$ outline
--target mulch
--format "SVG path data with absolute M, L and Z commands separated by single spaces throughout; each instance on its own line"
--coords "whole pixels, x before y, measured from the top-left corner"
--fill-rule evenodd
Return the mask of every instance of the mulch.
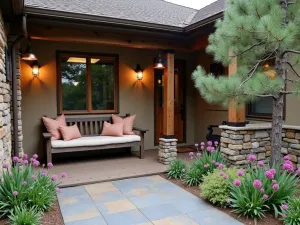
M 54 205 L 52 210 L 48 212 L 46 212 L 41 220 L 41 221 L 40 225 L 64 225 L 63 219 L 62 217 L 58 203 L 57 201 Z M 3 219 L 1 220 L 0 221 L 0 225 L 9 225 L 8 219 Z
M 228 208 L 224 208 L 216 206 L 214 206 L 214 207 L 227 214 L 244 224 L 247 225 L 255 225 L 254 221 L 253 219 L 249 219 L 242 217 L 238 217 L 238 215 L 234 213 L 231 212 L 232 209 Z M 281 220 L 277 219 L 274 217 L 274 213 L 273 213 L 270 212 L 265 214 L 266 217 L 260 220 L 258 220 L 257 225 L 282 225 L 283 223 Z M 177 185 L 196 196 L 210 204 L 209 202 L 204 199 L 200 197 L 200 192 L 199 187 L 190 187 L 186 185 L 185 186 L 181 180 L 171 179 L 169 181 Z M 166 179 L 168 179 L 165 174 L 161 174 L 162 177 Z

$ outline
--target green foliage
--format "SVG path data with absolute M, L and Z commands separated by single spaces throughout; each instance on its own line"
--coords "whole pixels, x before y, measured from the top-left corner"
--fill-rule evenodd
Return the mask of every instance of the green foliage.
M 200 158 L 197 158 L 196 161 L 193 162 L 186 172 L 183 179 L 184 183 L 189 186 L 196 186 L 200 184 L 202 179 L 202 176 L 204 172 L 204 168 L 201 167 L 202 163 Z
M 237 171 L 236 169 L 225 169 L 223 170 L 217 169 L 213 171 L 215 172 L 210 172 L 205 176 L 203 178 L 203 182 L 200 186 L 201 194 L 201 196 L 214 204 L 224 206 L 229 198 L 230 198 L 231 186 L 229 182 L 222 176 L 221 177 L 220 172 L 222 172 L 226 174 L 229 178 L 233 180 L 233 179 L 238 178 Z
M 288 208 L 287 210 L 283 212 L 284 216 L 283 220 L 285 225 L 299 225 L 300 223 L 300 198 L 290 198 L 288 201 Z
M 185 172 L 186 168 L 186 163 L 185 161 L 180 159 L 175 159 L 177 160 L 172 161 L 169 166 L 167 174 L 167 177 L 170 179 L 182 179 L 183 176 Z
M 29 208 L 25 206 L 27 205 L 21 204 L 19 206 L 15 206 L 11 213 L 10 217 L 9 215 L 10 223 L 12 225 L 39 225 L 42 214 L 36 207 L 31 207 Z

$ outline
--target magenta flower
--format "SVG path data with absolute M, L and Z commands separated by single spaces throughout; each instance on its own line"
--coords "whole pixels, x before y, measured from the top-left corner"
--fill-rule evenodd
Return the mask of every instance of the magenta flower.
M 23 185 L 26 186 L 27 184 L 26 180 L 25 182 L 24 180 Z
M 266 194 L 264 194 L 263 197 L 264 200 L 266 200 L 270 197 Z
M 208 146 L 207 149 L 208 152 L 212 151 L 211 150 L 211 146 Z
M 45 170 L 43 170 L 41 174 L 42 176 L 46 176 L 47 175 L 47 171 Z
M 189 152 L 189 156 L 192 157 L 194 156 L 194 153 L 193 152 Z
M 291 160 L 289 155 L 285 155 L 287 156 L 284 156 L 284 160 L 286 161 L 290 161 Z
M 268 170 L 272 172 L 274 176 L 276 175 L 276 171 L 273 167 L 272 169 Z
M 37 167 L 41 164 L 40 163 L 39 161 L 35 160 L 33 163 L 34 166 Z
M 205 143 L 203 142 L 201 142 L 201 146 L 205 146 Z
M 205 148 L 205 146 L 201 146 L 201 150 L 204 150 Z
M 215 150 L 215 147 L 211 147 L 210 153 L 211 152 L 212 154 Z
M 220 174 L 220 176 L 224 176 L 226 174 L 222 171 L 218 174 Z
M 225 174 L 223 177 L 226 181 L 228 179 L 228 175 Z
M 4 170 L 5 169 L 9 168 L 9 164 L 8 163 L 4 163 L 3 166 Z
M 13 158 L 13 162 L 18 163 L 19 159 L 17 156 L 14 156 Z
M 215 160 L 212 160 L 212 163 L 215 164 Z
M 261 188 L 260 191 L 262 193 L 266 192 L 265 191 L 264 188 Z
M 238 176 L 243 176 L 244 175 L 244 171 L 242 170 L 238 170 L 237 173 Z
M 282 165 L 282 169 L 290 172 L 294 172 L 294 168 L 293 164 L 287 162 L 291 162 L 289 161 L 284 161 L 286 162 Z
M 300 177 L 300 168 L 296 170 L 296 172 Z
M 63 191 L 59 188 L 57 188 L 56 191 L 57 193 L 61 193 Z
M 56 181 L 57 180 L 57 176 L 56 175 L 52 175 L 51 178 L 52 181 Z
M 224 169 L 225 165 L 221 164 L 219 164 L 218 168 L 220 169 Z
M 265 172 L 265 176 L 269 179 L 270 179 L 270 180 L 274 178 L 274 174 L 270 171 L 269 170 Z
M 241 181 L 237 179 L 235 179 L 233 183 L 235 185 L 233 186 L 239 187 L 241 185 Z
M 22 157 L 23 160 L 27 160 L 28 159 L 28 155 L 27 154 L 23 154 Z
M 209 166 L 209 164 L 205 164 L 204 167 L 204 168 L 208 168 Z
M 218 141 L 215 141 L 214 144 L 216 146 L 218 146 L 219 142 L 218 144 Z
M 53 165 L 50 161 L 47 165 L 48 168 L 52 168 L 53 166 Z
M 226 202 L 229 206 L 231 204 L 231 200 L 228 199 Z
M 252 154 L 248 156 L 248 160 L 252 162 L 256 160 L 256 156 Z
M 257 163 L 258 167 L 264 167 L 264 162 L 262 161 L 260 161 Z
M 276 180 L 272 180 L 272 184 L 276 184 L 278 182 Z
M 22 163 L 22 165 L 28 165 L 28 160 L 23 160 Z
M 12 194 L 14 194 L 12 195 L 16 197 L 19 193 L 16 191 L 15 190 Z
M 288 160 L 287 159 L 284 163 L 292 165 L 294 164 L 290 161 Z
M 66 172 L 62 172 L 61 177 L 64 178 L 68 175 L 67 174 Z M 185 172 L 185 169 L 183 167 L 182 172 Z
M 31 176 L 31 180 L 36 180 L 36 176 L 32 175 L 34 176 Z
M 36 155 L 35 153 L 32 157 L 32 158 L 37 159 L 38 157 L 37 153 Z
M 215 165 L 218 166 L 221 164 L 217 162 L 216 163 L 215 161 Z
M 272 188 L 273 188 L 274 192 L 275 191 L 279 190 L 279 185 L 278 184 L 274 184 Z
M 288 209 L 288 205 L 284 204 L 282 204 L 281 207 L 283 210 L 287 210 Z
M 256 180 L 253 182 L 253 186 L 258 189 L 260 189 L 262 186 L 262 182 L 260 180 Z
M 207 144 L 208 146 L 212 146 L 212 141 L 208 141 Z

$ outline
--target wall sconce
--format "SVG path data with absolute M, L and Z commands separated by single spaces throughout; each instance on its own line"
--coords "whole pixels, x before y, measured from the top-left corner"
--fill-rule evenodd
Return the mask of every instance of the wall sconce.
M 39 75 L 39 71 L 40 67 L 38 63 L 36 62 L 35 62 L 31 65 L 32 69 L 32 73 L 34 77 L 38 77 Z
M 154 60 L 154 68 L 157 69 L 164 69 L 166 68 L 165 64 L 165 60 L 161 55 L 160 53 L 157 59 L 156 57 Z
M 137 79 L 140 80 L 144 79 L 143 78 L 143 71 L 140 65 L 141 64 L 137 64 L 135 71 L 137 75 Z
M 26 48 L 24 52 L 21 52 L 21 59 L 25 61 L 35 61 L 37 60 L 37 56 L 36 58 L 35 54 L 33 54 L 30 41 L 30 37 L 28 37 L 28 43 Z

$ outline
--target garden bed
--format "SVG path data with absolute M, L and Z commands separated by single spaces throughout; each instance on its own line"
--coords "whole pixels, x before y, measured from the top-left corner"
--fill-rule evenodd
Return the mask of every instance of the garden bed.
M 209 202 L 204 199 L 200 197 L 200 190 L 198 186 L 194 186 L 190 187 L 191 186 L 184 185 L 182 181 L 178 179 L 170 179 L 169 181 L 184 189 L 194 195 L 209 203 L 210 204 Z M 246 225 L 254 225 L 254 223 L 253 219 L 249 219 L 240 217 L 236 214 L 231 212 L 232 209 L 226 208 L 222 208 L 217 206 L 213 206 L 216 208 L 229 215 L 242 223 Z M 280 220 L 275 218 L 273 214 L 274 213 L 266 213 L 266 217 L 263 219 L 258 221 L 257 225 L 281 225 L 284 223 Z M 162 177 L 166 179 L 168 179 L 166 175 L 165 174 L 161 174 Z
M 58 202 L 56 202 L 51 211 L 45 213 L 41 221 L 40 225 L 64 225 L 63 219 L 61 214 Z M 9 225 L 8 219 L 3 219 L 1 220 L 0 221 L 0 225 Z

